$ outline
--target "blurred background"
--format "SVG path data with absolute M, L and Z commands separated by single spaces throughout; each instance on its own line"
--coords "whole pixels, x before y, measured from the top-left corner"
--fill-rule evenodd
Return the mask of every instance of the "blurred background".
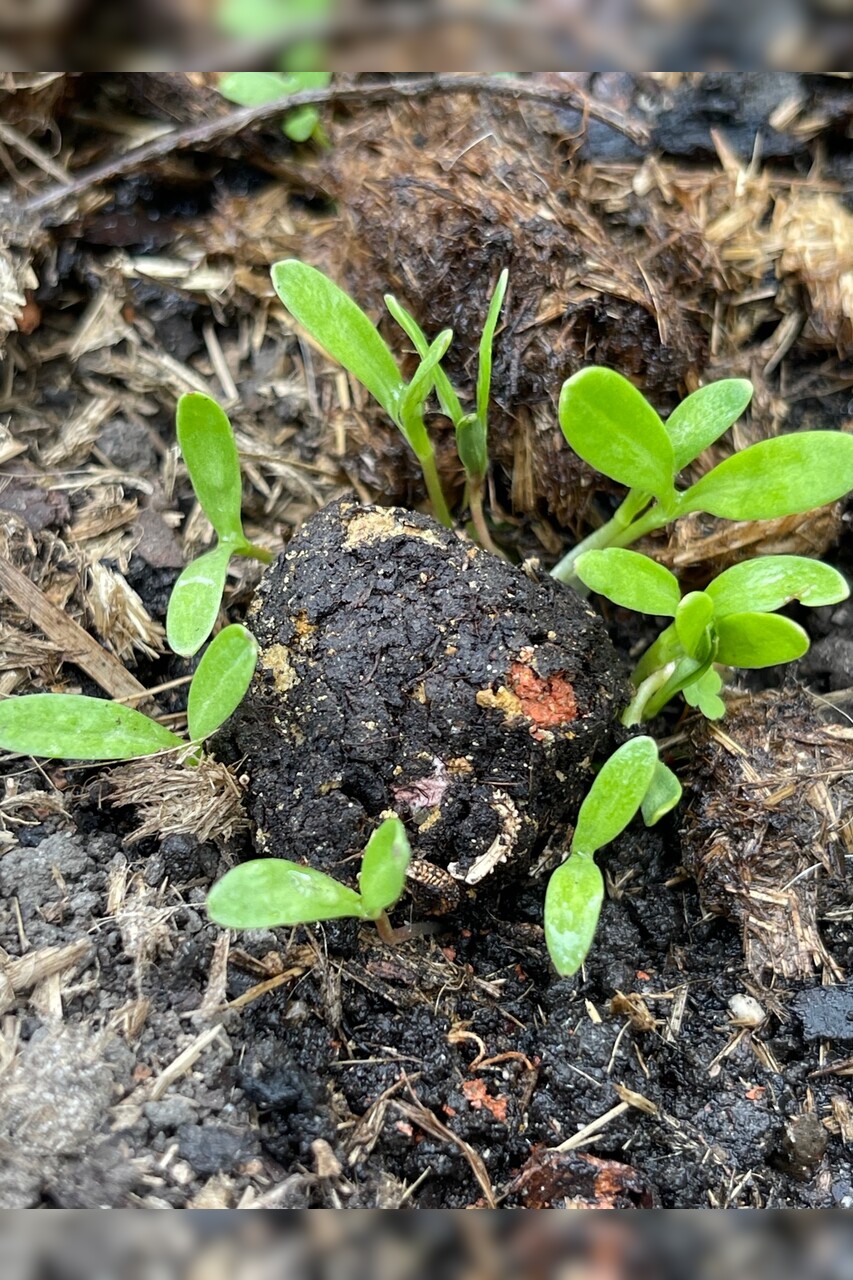
M 489 0 L 201 0 L 140 0 L 130 5 L 103 0 L 0 0 L 0 35 L 4 65 L 9 69 L 124 69 L 229 67 L 252 68 L 308 65 L 334 68 L 407 71 L 555 67 L 580 69 L 621 67 L 631 70 L 678 67 L 682 69 L 767 67 L 820 71 L 849 66 L 851 47 L 851 0 L 782 0 L 772 5 L 736 4 L 734 0 Z
M 583 1212 L 555 1215 L 478 1214 L 438 1212 L 403 1217 L 362 1211 L 345 1214 L 323 1210 L 283 1215 L 279 1213 L 190 1212 L 159 1217 L 153 1232 L 150 1216 L 122 1210 L 108 1217 L 76 1212 L 35 1217 L 7 1212 L 0 1215 L 4 1276 L 16 1280 L 172 1280 L 270 1280 L 283 1274 L 294 1280 L 413 1280 L 427 1274 L 439 1280 L 496 1280 L 524 1274 L 532 1280 L 654 1280 L 725 1276 L 730 1280 L 797 1274 L 811 1280 L 847 1280 L 851 1273 L 851 1227 L 844 1218 L 814 1213 L 723 1216 L 692 1211 L 670 1216 Z

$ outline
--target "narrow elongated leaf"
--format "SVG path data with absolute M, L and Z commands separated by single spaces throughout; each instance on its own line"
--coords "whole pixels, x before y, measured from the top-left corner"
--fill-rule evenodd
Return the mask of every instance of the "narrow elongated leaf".
M 576 852 L 551 875 L 546 891 L 544 914 L 544 927 L 547 947 L 553 964 L 559 974 L 568 976 L 577 972 L 590 950 L 598 923 L 604 894 L 604 885 L 602 875 L 591 856 Z
M 310 867 L 280 859 L 269 858 L 249 861 L 232 869 L 210 890 L 206 905 L 210 919 L 223 926 L 237 929 L 270 928 L 341 918 L 363 916 L 361 900 L 358 894 L 333 878 Z
M 253 635 L 242 624 L 233 624 L 220 631 L 210 643 L 193 676 L 189 691 L 187 712 L 189 737 L 193 741 L 203 741 L 218 729 L 230 716 L 241 702 L 249 686 L 256 666 L 258 645 Z
M 197 652 L 210 634 L 216 621 L 221 603 L 232 546 L 221 542 L 217 547 L 194 560 L 182 571 L 173 588 L 169 601 L 166 626 L 168 643 L 174 652 L 183 656 L 190 656 Z
M 640 736 L 631 739 L 618 748 L 602 766 L 581 806 L 572 842 L 573 851 L 592 855 L 619 835 L 628 825 L 639 809 L 651 781 L 658 756 L 656 744 L 651 737 Z
M 272 282 L 280 299 L 298 322 L 333 358 L 357 378 L 396 421 L 400 399 L 405 385 L 392 355 L 376 328 L 357 304 L 333 282 L 313 267 L 294 259 L 276 263 L 272 269 Z
M 562 385 L 559 406 L 559 420 L 564 435 L 575 452 L 597 470 L 627 486 L 650 493 L 666 502 L 672 495 L 675 470 L 673 448 L 660 417 L 638 390 L 622 376 L 609 369 L 592 367 L 578 371 Z
M 13 697 L 0 702 L 0 749 L 40 757 L 82 760 L 108 760 L 131 759 L 185 746 L 186 742 L 147 716 L 127 705 L 83 695 L 67 694 L 34 694 Z
M 723 461 L 681 496 L 680 513 L 703 511 L 719 517 L 735 520 L 754 520 L 773 519 L 812 510 L 841 498 L 853 488 L 853 435 L 835 431 L 812 431 L 786 435 L 759 442 Z
M 492 372 L 493 344 L 494 336 L 507 287 L 509 271 L 505 268 L 501 272 L 493 295 L 491 299 L 479 346 L 478 369 L 476 395 L 476 414 L 485 432 L 487 425 Z
M 179 397 L 176 418 L 178 441 L 196 496 L 220 539 L 238 542 L 243 540 L 241 517 L 242 485 L 238 453 L 229 419 L 217 403 L 203 394 L 192 393 Z
M 397 817 L 386 819 L 372 835 L 365 849 L 359 879 L 363 911 L 367 917 L 374 919 L 395 904 L 401 896 L 405 887 L 406 873 L 411 857 L 411 850 L 403 823 Z
M 676 471 L 681 470 L 728 430 L 742 414 L 750 403 L 753 392 L 752 384 L 746 379 L 724 379 L 700 388 L 681 402 L 666 421 L 665 427 L 673 447 Z
M 588 588 L 604 596 L 620 606 L 651 615 L 675 616 L 681 597 L 680 587 L 677 579 L 670 571 L 647 556 L 627 549 L 610 548 L 585 552 L 575 562 L 576 574 Z
M 715 660 L 723 664 L 748 669 L 756 669 L 796 660 L 808 651 L 809 645 L 808 635 L 800 626 L 787 618 L 776 614 L 747 612 L 729 615 L 717 622 L 718 646 Z
M 850 588 L 844 577 L 829 565 L 805 557 L 784 555 L 766 555 L 734 565 L 724 571 L 707 586 L 706 593 L 713 599 L 717 618 L 743 612 L 772 612 L 795 600 L 812 607 L 837 603 L 849 597 Z
M 679 803 L 682 793 L 682 787 L 677 777 L 671 769 L 661 761 L 657 760 L 650 784 L 641 804 L 644 823 L 648 827 L 653 826 Z
M 451 344 L 453 335 L 452 330 L 448 329 L 442 331 L 432 343 L 401 398 L 399 409 L 399 419 L 405 428 L 413 415 L 419 416 L 424 402 L 431 392 L 435 377 L 435 370 Z
M 707 633 L 714 614 L 714 602 L 705 592 L 691 592 L 681 600 L 675 618 L 675 626 L 679 641 L 686 653 L 692 657 L 704 660 L 711 643 Z
M 385 304 L 392 316 L 412 342 L 417 352 L 422 358 L 426 356 L 430 345 L 428 339 L 412 315 L 401 306 L 391 294 L 384 296 Z M 443 411 L 456 426 L 463 417 L 463 412 L 458 395 L 440 365 L 434 369 L 435 390 Z

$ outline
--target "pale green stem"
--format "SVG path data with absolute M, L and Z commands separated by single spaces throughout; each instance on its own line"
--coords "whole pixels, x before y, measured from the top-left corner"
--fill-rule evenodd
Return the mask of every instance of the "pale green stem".
M 429 453 L 418 456 L 434 517 L 443 525 L 448 528 L 453 528 L 453 521 L 443 491 L 436 464 L 434 452 L 430 446 Z
M 271 564 L 274 558 L 274 554 L 265 548 L 259 546 L 259 545 L 246 542 L 245 544 L 238 546 L 234 548 L 233 554 L 240 556 L 253 558 L 264 564 Z
M 624 546 L 633 541 L 642 534 L 634 534 L 625 541 L 616 541 L 632 531 L 636 517 L 650 501 L 650 495 L 632 489 L 609 521 L 582 540 L 551 570 L 551 574 L 556 580 L 570 584 L 578 590 L 579 582 L 574 572 L 574 565 L 581 554 L 590 550 L 601 549 L 612 546 Z M 658 510 L 656 505 L 651 511 Z
M 648 704 L 655 694 L 663 687 L 673 674 L 676 666 L 674 661 L 655 671 L 640 684 L 628 706 L 623 713 L 621 719 L 623 726 L 631 727 L 642 722 L 646 718 L 645 711 Z
M 498 548 L 492 539 L 484 514 L 483 497 L 484 486 L 482 477 L 475 480 L 469 477 L 468 490 L 468 503 L 475 532 L 482 548 L 503 559 L 507 559 L 503 552 Z

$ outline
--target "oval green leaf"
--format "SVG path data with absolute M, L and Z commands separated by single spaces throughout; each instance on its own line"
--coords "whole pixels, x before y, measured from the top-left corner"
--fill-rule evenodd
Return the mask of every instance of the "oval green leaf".
M 853 489 L 853 435 L 835 431 L 812 431 L 786 435 L 759 442 L 723 461 L 683 494 L 679 504 L 679 514 L 698 511 L 733 520 L 754 520 L 773 519 L 812 510 L 837 500 Z
M 579 556 L 575 564 L 575 573 L 589 589 L 623 607 L 648 614 L 674 617 L 681 599 L 681 592 L 677 578 L 666 568 L 641 553 L 619 548 L 609 548 L 602 550 L 591 550 Z
M 804 655 L 809 647 L 809 636 L 800 626 L 787 618 L 773 613 L 743 612 L 720 619 L 717 625 L 718 647 L 715 661 L 726 665 L 748 669 L 755 669 L 793 661 Z
M 187 712 L 189 737 L 193 741 L 202 741 L 215 732 L 230 716 L 241 702 L 249 686 L 256 666 L 258 645 L 253 635 L 242 624 L 233 624 L 226 627 L 214 637 L 201 659 L 190 684 Z
M 710 645 L 708 634 L 708 628 L 714 615 L 714 602 L 706 592 L 691 592 L 683 598 L 679 604 L 675 617 L 675 627 L 678 638 L 685 652 L 692 657 L 704 660 Z
M 220 539 L 239 542 L 244 540 L 241 519 L 242 485 L 238 453 L 230 421 L 218 404 L 207 395 L 192 393 L 179 397 L 176 418 L 178 442 L 197 498 Z
M 591 855 L 617 837 L 627 826 L 638 811 L 651 782 L 658 756 L 656 744 L 650 736 L 637 736 L 620 746 L 607 760 L 596 777 L 580 808 L 572 843 L 572 851 Z
M 604 883 L 601 873 L 591 856 L 576 852 L 551 875 L 546 892 L 544 914 L 544 927 L 547 947 L 553 964 L 560 976 L 570 976 L 580 968 L 592 945 L 600 914 L 604 893 Z
M 675 470 L 673 449 L 661 419 L 645 398 L 627 379 L 610 369 L 591 367 L 580 370 L 563 384 L 559 404 L 559 422 L 564 435 L 575 452 L 597 470 L 629 487 L 647 492 L 666 502 L 672 497 Z
M 363 914 L 359 895 L 333 878 L 310 867 L 276 858 L 250 860 L 230 870 L 209 892 L 206 905 L 210 920 L 225 927 L 238 929 L 271 928 L 348 917 L 360 918 Z
M 375 919 L 396 903 L 401 896 L 405 887 L 407 869 L 411 859 L 411 849 L 403 823 L 396 816 L 385 820 L 372 835 L 365 849 L 359 878 L 359 882 L 363 912 L 369 919 Z
M 394 358 L 375 326 L 353 300 L 321 272 L 294 258 L 274 264 L 271 274 L 274 287 L 284 305 L 302 327 L 340 364 L 360 381 L 396 422 L 399 402 L 405 386 Z
M 653 826 L 679 803 L 682 793 L 682 788 L 676 774 L 658 759 L 648 789 L 643 799 L 641 807 L 644 822 L 647 827 Z
M 706 593 L 713 599 L 717 618 L 741 612 L 774 612 L 795 599 L 812 608 L 837 603 L 849 597 L 850 589 L 846 579 L 832 567 L 806 557 L 783 555 L 767 555 L 737 564 L 724 571 L 707 586 Z
M 747 408 L 753 396 L 753 385 L 746 379 L 723 379 L 698 389 L 679 404 L 666 421 L 665 428 L 673 448 L 676 472 L 681 470 L 728 430 Z
M 136 709 L 123 704 L 83 695 L 67 694 L 33 694 L 14 697 L 0 702 L 0 749 L 38 757 L 84 760 L 113 760 L 132 759 L 187 745 L 185 741 Z
M 172 590 L 168 605 L 166 626 L 168 643 L 174 652 L 182 656 L 193 656 L 211 633 L 219 613 L 232 547 L 222 542 L 217 547 L 194 560 L 181 572 Z

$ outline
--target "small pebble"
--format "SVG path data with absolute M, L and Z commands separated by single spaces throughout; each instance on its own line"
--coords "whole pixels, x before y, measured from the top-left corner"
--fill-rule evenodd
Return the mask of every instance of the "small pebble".
M 747 1027 L 756 1027 L 765 1021 L 766 1014 L 764 1009 L 757 999 L 744 993 L 737 993 L 728 1000 L 728 1007 L 734 1022 Z

